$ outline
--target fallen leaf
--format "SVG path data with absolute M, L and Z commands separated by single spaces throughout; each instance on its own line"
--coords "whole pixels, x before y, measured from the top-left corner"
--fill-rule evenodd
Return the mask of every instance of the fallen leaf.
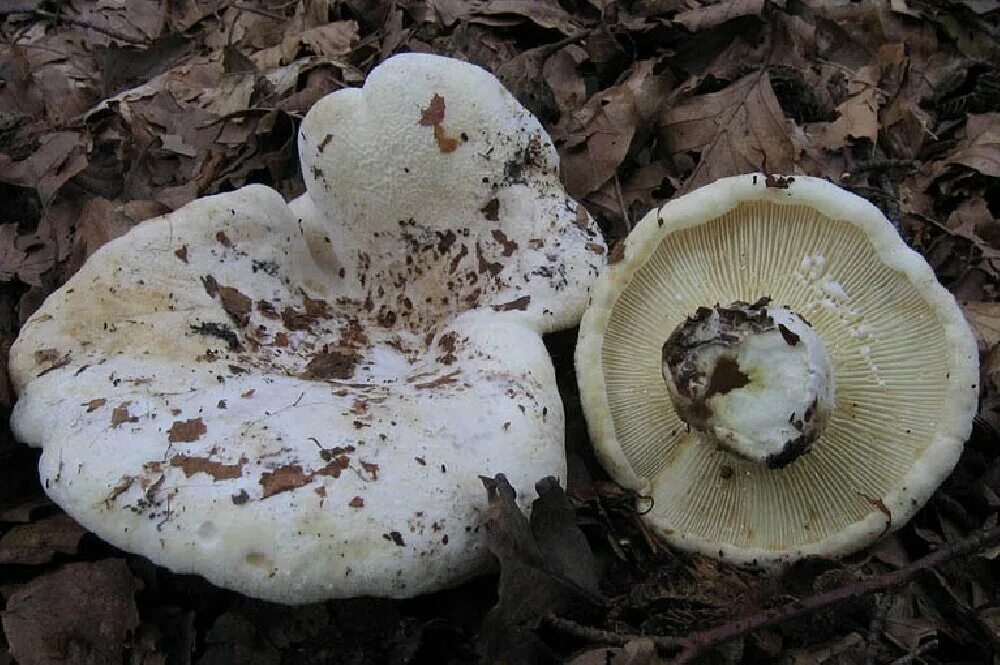
M 55 665 L 59 663 L 120 663 L 127 636 L 140 625 L 134 597 L 136 590 L 135 582 L 123 559 L 106 559 L 92 563 L 72 563 L 52 572 L 33 579 L 11 594 L 2 617 L 4 633 L 12 654 L 20 665 Z
M 0 152 L 0 181 L 23 187 L 34 188 L 45 206 L 51 202 L 60 188 L 71 178 L 85 169 L 87 164 L 85 139 L 80 133 L 64 131 L 51 133 L 41 137 L 39 147 L 26 159 L 18 161 L 11 160 L 7 154 Z
M 44 496 L 42 497 L 21 500 L 11 504 L 0 505 L 0 522 L 26 523 L 31 522 L 36 513 L 44 509 L 50 508 L 54 505 L 51 500 Z
M 57 249 L 56 244 L 37 234 L 26 236 L 19 235 L 16 224 L 2 224 L 0 228 L 0 280 L 6 281 L 17 280 L 33 286 L 41 286 L 43 274 L 55 266 L 57 259 Z
M 574 16 L 570 14 L 555 0 L 474 0 L 467 3 L 467 7 L 461 17 L 471 22 L 497 26 L 516 25 L 526 19 L 541 27 L 555 29 L 568 36 L 580 34 L 581 28 Z
M 791 139 L 794 130 L 783 114 L 765 71 L 747 75 L 720 91 L 686 98 L 665 109 L 661 118 L 659 135 L 669 153 L 700 152 L 700 161 L 682 186 L 685 192 L 722 177 L 749 172 L 788 173 L 794 170 L 796 149 Z
M 714 27 L 733 19 L 744 16 L 760 16 L 765 4 L 764 0 L 722 0 L 700 7 L 680 12 L 672 19 L 674 23 L 679 23 L 692 32 L 696 32 Z
M 653 59 L 635 63 L 622 82 L 595 95 L 579 110 L 563 120 L 553 133 L 559 148 L 563 177 L 568 193 L 576 198 L 583 198 L 611 179 L 629 151 L 634 136 L 655 118 L 672 82 L 668 76 L 655 73 L 656 63 Z
M 876 73 L 873 67 L 862 67 L 856 72 L 849 85 L 849 97 L 837 107 L 838 119 L 827 125 L 818 140 L 819 145 L 829 150 L 837 151 L 846 146 L 850 145 L 851 141 L 862 138 L 868 139 L 874 146 L 877 139 L 879 126 L 878 113 L 878 104 L 876 94 Z
M 553 92 L 545 80 L 544 67 L 554 50 L 552 46 L 546 45 L 527 50 L 500 61 L 495 71 L 496 75 L 503 85 L 530 111 L 538 118 L 543 119 L 554 116 L 559 108 Z
M 966 301 L 960 303 L 966 317 L 972 325 L 980 350 L 988 350 L 1000 343 L 1000 303 L 996 302 L 972 301 Z
M 75 554 L 80 540 L 87 531 L 67 515 L 61 513 L 35 522 L 14 527 L 0 537 L 0 564 L 38 565 L 50 562 L 56 554 Z
M 958 164 L 965 166 L 993 178 L 1000 178 L 1000 113 L 996 112 L 969 116 L 965 129 L 965 135 L 963 139 L 956 147 L 955 151 L 945 160 L 945 164 L 953 165 Z
M 124 208 L 100 196 L 83 202 L 76 222 L 71 251 L 67 265 L 64 269 L 64 274 L 68 277 L 75 273 L 94 252 L 109 241 L 124 234 L 134 226 L 134 222 L 126 216 Z
M 250 58 L 259 69 L 264 71 L 287 65 L 300 58 L 311 55 L 329 58 L 348 54 L 358 39 L 359 25 L 355 20 L 336 21 L 312 28 L 296 34 L 287 34 L 280 45 L 254 52 Z
M 587 52 L 577 44 L 570 44 L 551 54 L 545 61 L 542 68 L 542 73 L 546 83 L 551 91 L 555 102 L 562 113 L 570 112 L 581 106 L 586 98 L 586 84 L 578 71 L 578 67 L 587 60 Z
M 491 662 L 502 654 L 511 662 L 521 662 L 538 648 L 539 642 L 533 631 L 548 614 L 585 616 L 602 607 L 605 601 L 597 586 L 596 564 L 585 537 L 576 525 L 575 512 L 557 481 L 550 476 L 535 485 L 539 496 L 533 503 L 530 522 L 516 505 L 514 490 L 502 473 L 493 478 L 480 477 L 487 490 L 489 504 L 485 522 L 489 547 L 500 563 L 499 600 L 483 621 L 479 642 L 481 651 Z

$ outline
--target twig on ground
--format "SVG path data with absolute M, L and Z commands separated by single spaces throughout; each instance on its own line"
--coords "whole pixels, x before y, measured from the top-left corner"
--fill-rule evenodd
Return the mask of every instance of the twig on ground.
M 1000 544 L 1000 526 L 979 531 L 962 540 L 943 547 L 893 572 L 872 576 L 854 583 L 706 630 L 700 631 L 684 637 L 673 637 L 623 634 L 587 627 L 568 620 L 551 617 L 547 619 L 549 625 L 563 632 L 594 642 L 617 645 L 622 645 L 633 639 L 651 637 L 662 651 L 679 651 L 673 665 L 691 662 L 704 651 L 753 631 L 778 625 L 794 619 L 798 619 L 877 592 L 889 590 L 904 583 L 917 574 L 948 562 Z
M 659 649 L 666 651 L 674 651 L 684 647 L 684 638 L 619 633 L 612 631 L 586 626 L 570 620 L 554 616 L 550 616 L 545 618 L 547 624 L 565 634 L 595 643 L 606 644 L 616 646 L 622 646 L 635 639 L 643 638 L 652 639 Z
M 920 645 L 909 653 L 893 661 L 891 665 L 909 665 L 919 658 L 925 653 L 932 650 L 938 646 L 938 640 L 932 639 L 925 643 Z
M 854 173 L 897 170 L 911 171 L 920 167 L 921 163 L 917 160 L 901 159 L 889 159 L 875 159 L 860 161 L 853 165 L 852 170 Z

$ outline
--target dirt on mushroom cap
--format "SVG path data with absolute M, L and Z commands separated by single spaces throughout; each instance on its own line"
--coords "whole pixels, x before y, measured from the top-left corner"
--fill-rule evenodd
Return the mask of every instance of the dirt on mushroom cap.
M 540 126 L 490 75 L 475 66 L 437 57 L 410 55 L 391 59 L 374 71 L 364 89 L 339 92 L 318 103 L 303 125 L 302 150 L 310 193 L 287 206 L 277 193 L 259 185 L 196 201 L 163 219 L 149 220 L 100 250 L 29 321 L 10 358 L 19 399 L 13 423 L 20 439 L 43 448 L 40 471 L 51 496 L 80 522 L 110 542 L 179 571 L 196 571 L 219 585 L 290 604 L 353 595 L 409 596 L 454 584 L 482 569 L 490 557 L 477 530 L 485 503 L 478 475 L 505 472 L 527 503 L 539 472 L 564 477 L 563 416 L 552 367 L 540 334 L 576 322 L 603 256 L 584 247 L 603 243 L 593 223 L 581 227 L 576 205 L 559 186 L 555 153 Z M 405 151 L 386 151 L 377 134 L 364 131 L 369 114 L 350 115 L 355 103 L 376 102 L 389 91 L 401 113 L 382 127 L 412 142 Z M 379 172 L 382 179 L 354 188 L 352 171 L 338 171 L 326 158 Z M 409 159 L 420 163 L 418 186 L 383 187 L 403 174 Z M 437 126 L 463 143 L 443 152 Z M 502 140 L 494 156 L 511 153 L 508 160 L 483 158 L 486 143 Z M 351 195 L 390 207 L 353 210 Z M 450 175 L 456 168 L 476 175 L 458 183 Z M 418 122 L 431 100 L 431 127 Z

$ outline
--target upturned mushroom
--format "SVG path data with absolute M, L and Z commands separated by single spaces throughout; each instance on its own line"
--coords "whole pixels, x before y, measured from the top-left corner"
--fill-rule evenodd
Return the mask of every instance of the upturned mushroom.
M 505 473 L 527 508 L 539 477 L 565 475 L 562 405 L 541 333 L 576 324 L 606 251 L 595 224 L 559 184 L 557 153 L 539 123 L 491 75 L 476 66 L 437 56 L 403 54 L 373 69 L 363 89 L 336 91 L 312 107 L 301 128 L 300 153 L 308 193 L 289 205 L 275 191 L 259 185 L 197 200 L 104 246 L 28 320 L 11 352 L 10 370 L 19 396 L 11 423 L 20 440 L 41 448 L 40 473 L 46 492 L 79 522 L 109 542 L 179 572 L 192 572 L 251 596 L 292 604 L 357 595 L 405 597 L 453 585 L 482 570 L 491 559 L 479 528 L 487 502 L 478 476 Z
M 908 522 L 952 469 L 968 436 L 977 405 L 978 357 L 973 335 L 953 297 L 937 281 L 931 269 L 872 204 L 819 178 L 748 175 L 719 180 L 650 212 L 625 240 L 622 257 L 600 276 L 581 324 L 576 360 L 583 407 L 598 455 L 615 480 L 640 494 L 648 523 L 666 540 L 679 547 L 741 563 L 769 565 L 809 555 L 840 556 L 854 551 Z

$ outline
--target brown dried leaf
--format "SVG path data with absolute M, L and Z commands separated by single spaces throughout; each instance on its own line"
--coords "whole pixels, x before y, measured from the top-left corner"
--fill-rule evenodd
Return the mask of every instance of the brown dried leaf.
M 120 663 L 126 637 L 139 625 L 139 617 L 134 598 L 135 581 L 122 559 L 107 559 L 93 563 L 73 563 L 45 575 L 33 579 L 11 594 L 2 617 L 4 632 L 12 653 L 19 665 L 55 665 L 59 663 Z
M 9 522 L 26 523 L 31 522 L 34 514 L 44 508 L 50 508 L 54 505 L 51 500 L 44 496 L 35 498 L 18 501 L 13 504 L 0 505 L 0 522 Z
M 74 274 L 93 253 L 107 242 L 124 234 L 134 226 L 134 222 L 128 218 L 122 206 L 103 198 L 87 199 L 83 204 L 76 222 L 74 235 L 68 263 L 63 272 L 66 278 Z
M 983 258 L 991 260 L 1000 258 L 1000 233 L 997 228 L 997 223 L 984 199 L 977 197 L 968 197 L 960 203 L 956 209 L 949 215 L 946 225 L 953 236 L 967 239 L 979 249 Z
M 966 125 L 964 138 L 944 163 L 951 165 L 959 164 L 994 178 L 1000 178 L 1000 112 L 975 115 L 970 115 Z
M 791 172 L 794 168 L 796 149 L 791 139 L 792 127 L 783 114 L 766 73 L 754 73 L 746 76 L 720 91 L 688 98 L 666 109 L 661 118 L 660 135 L 668 151 L 675 154 L 691 151 L 700 151 L 700 161 L 682 188 L 687 191 L 722 177 L 748 172 L 761 171 L 772 173 Z
M 611 232 L 621 231 L 618 236 L 612 235 L 608 240 L 613 240 L 625 234 L 632 223 L 642 217 L 652 208 L 661 206 L 680 188 L 681 184 L 674 167 L 665 161 L 658 161 L 638 167 L 626 181 L 620 183 L 608 182 L 599 190 L 591 194 L 586 200 L 587 204 L 617 224 Z
M 460 17 L 468 21 L 487 25 L 500 26 L 516 25 L 526 19 L 544 28 L 555 29 L 568 36 L 578 35 L 582 29 L 576 18 L 561 7 L 557 0 L 475 0 L 465 3 L 468 5 Z M 446 6 L 446 3 L 440 3 L 435 0 L 435 6 Z M 459 9 L 451 5 L 452 10 Z
M 553 93 L 546 82 L 543 74 L 544 66 L 553 51 L 552 46 L 532 48 L 500 61 L 495 73 L 504 86 L 532 113 L 541 118 L 550 117 L 554 115 L 558 107 Z
M 996 302 L 972 301 L 961 302 L 962 309 L 966 317 L 972 325 L 980 350 L 988 350 L 1000 343 L 1000 303 Z
M 42 274 L 53 268 L 57 260 L 55 244 L 39 235 L 23 236 L 18 234 L 17 224 L 0 224 L 0 280 L 7 281 L 16 279 L 33 286 L 42 286 Z
M 849 85 L 849 97 L 837 107 L 838 119 L 826 126 L 822 135 L 818 140 L 819 145 L 829 150 L 837 151 L 850 144 L 853 139 L 866 138 L 874 144 L 877 138 L 879 126 L 876 91 L 877 73 L 874 67 L 862 67 L 855 74 Z
M 588 59 L 587 52 L 579 45 L 571 44 L 557 51 L 547 58 L 542 68 L 542 73 L 545 80 L 552 93 L 555 102 L 562 113 L 570 112 L 580 107 L 586 98 L 586 84 L 576 68 Z
M 61 513 L 36 522 L 15 527 L 0 537 L 0 564 L 38 565 L 50 562 L 57 553 L 66 554 L 75 554 L 80 540 L 87 531 L 67 515 Z
M 287 65 L 301 57 L 310 55 L 329 58 L 349 53 L 358 40 L 358 22 L 350 21 L 337 21 L 311 28 L 297 34 L 288 34 L 278 46 L 258 51 L 249 57 L 257 67 L 263 71 Z
M 545 615 L 552 614 L 586 615 L 605 603 L 597 585 L 599 579 L 595 560 L 583 534 L 576 525 L 575 512 L 557 481 L 550 476 L 535 485 L 540 498 L 534 501 L 529 521 L 515 504 L 515 493 L 503 473 L 493 478 L 482 477 L 489 499 L 486 523 L 490 548 L 500 563 L 499 601 L 483 621 L 479 640 L 481 649 L 490 661 L 502 654 L 513 662 L 521 662 L 514 654 L 528 655 L 534 652 L 538 643 L 533 631 Z
M 788 651 L 785 655 L 786 661 L 792 665 L 837 665 L 841 663 L 850 663 L 859 662 L 863 654 L 864 640 L 857 632 L 852 632 L 843 637 L 838 637 L 802 648 Z
M 559 144 L 563 178 L 568 192 L 576 198 L 582 198 L 612 178 L 628 152 L 634 136 L 655 117 L 672 82 L 667 76 L 654 73 L 656 61 L 646 60 L 634 64 L 624 81 L 593 96 L 584 107 L 565 119 L 553 132 Z
M 76 132 L 52 132 L 40 138 L 40 146 L 27 158 L 19 161 L 14 161 L 6 154 L 0 152 L 0 181 L 36 190 L 43 204 L 50 203 L 64 183 L 87 167 L 86 142 L 83 136 Z
M 673 21 L 682 25 L 692 32 L 696 32 L 714 27 L 733 19 L 743 16 L 760 16 L 765 4 L 764 0 L 724 0 L 681 12 L 674 17 Z

